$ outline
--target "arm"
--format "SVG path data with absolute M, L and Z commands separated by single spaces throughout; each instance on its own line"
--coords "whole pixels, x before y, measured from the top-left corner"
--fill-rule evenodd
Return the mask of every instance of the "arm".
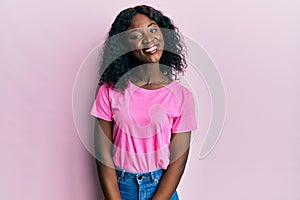
M 190 142 L 191 132 L 184 132 L 186 133 L 182 133 L 172 134 L 170 148 L 170 163 L 160 182 L 157 190 L 155 194 L 152 199 L 153 200 L 169 200 L 175 191 L 179 183 L 185 168 L 189 152 L 189 148 Z
M 96 162 L 98 173 L 99 178 L 102 189 L 104 195 L 107 200 L 121 200 L 120 190 L 119 192 L 118 183 L 114 163 L 112 157 L 112 151 L 113 147 L 112 138 L 112 122 L 106 121 L 98 118 L 98 123 L 96 127 L 95 136 L 95 148 Z

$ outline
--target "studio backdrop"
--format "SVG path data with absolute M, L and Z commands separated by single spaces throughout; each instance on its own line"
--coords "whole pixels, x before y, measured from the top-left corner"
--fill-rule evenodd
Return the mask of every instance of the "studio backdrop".
M 0 199 L 13 200 L 104 200 L 97 177 L 91 137 L 94 126 L 94 118 L 88 114 L 97 88 L 100 49 L 112 22 L 118 13 L 126 7 L 145 4 L 155 7 L 173 20 L 181 32 L 189 48 L 188 62 L 189 67 L 181 83 L 190 88 L 196 100 L 198 130 L 193 132 L 191 151 L 185 172 L 177 189 L 182 200 L 267 200 L 299 200 L 300 170 L 300 88 L 299 69 L 300 59 L 300 26 L 299 2 L 294 0 L 282 1 L 263 0 L 227 1 L 135 1 L 82 1 L 63 0 L 59 1 L 28 1 L 5 0 L 0 3 L 0 57 L 1 71 L 0 75 L 1 103 L 0 128 L 1 136 L 0 154 L 1 158 L 0 173 Z

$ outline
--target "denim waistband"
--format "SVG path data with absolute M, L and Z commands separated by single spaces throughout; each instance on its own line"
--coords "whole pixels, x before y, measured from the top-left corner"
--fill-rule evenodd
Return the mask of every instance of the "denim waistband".
M 116 171 L 117 175 L 121 180 L 126 179 L 133 179 L 140 180 L 146 178 L 151 178 L 152 181 L 158 181 L 158 179 L 160 179 L 165 171 L 166 170 L 160 169 L 150 172 L 134 173 L 125 171 L 117 168 Z

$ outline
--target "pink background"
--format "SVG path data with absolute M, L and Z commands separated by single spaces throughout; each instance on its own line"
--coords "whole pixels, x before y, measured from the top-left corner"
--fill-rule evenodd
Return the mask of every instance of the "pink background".
M 225 125 L 220 140 L 210 155 L 204 159 L 199 160 L 199 140 L 194 142 L 186 171 L 178 190 L 183 200 L 217 200 L 221 199 L 236 200 L 283 200 L 299 200 L 300 170 L 300 91 L 299 66 L 300 38 L 300 23 L 299 4 L 296 0 L 280 1 L 263 0 L 229 1 L 193 1 L 187 0 L 182 3 L 166 1 L 147 1 L 172 18 L 183 33 L 204 47 L 216 65 L 223 79 L 227 97 Z M 81 141 L 73 121 L 72 104 L 72 95 L 75 78 L 81 65 L 91 50 L 101 43 L 117 13 L 125 7 L 148 2 L 134 1 L 72 1 L 68 0 L 56 1 L 25 1 L 5 0 L 0 2 L 0 57 L 1 71 L 0 76 L 1 102 L 0 189 L 0 199 L 15 200 L 19 199 L 28 200 L 87 200 L 102 200 L 93 159 Z M 206 111 L 200 114 L 206 116 Z

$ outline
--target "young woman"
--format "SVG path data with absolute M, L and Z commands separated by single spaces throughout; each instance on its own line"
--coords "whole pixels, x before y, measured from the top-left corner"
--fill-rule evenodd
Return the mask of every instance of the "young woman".
M 183 72 L 186 67 L 186 62 L 183 50 L 183 45 L 178 30 L 170 19 L 157 10 L 149 6 L 143 5 L 126 9 L 119 13 L 112 25 L 105 43 L 101 65 L 102 69 L 98 92 L 90 114 L 96 117 L 99 127 L 95 134 L 95 146 L 99 178 L 105 198 L 109 200 L 160 200 L 179 199 L 176 190 L 184 171 L 188 156 L 191 131 L 196 129 L 193 95 L 189 90 L 177 82 L 177 75 Z

